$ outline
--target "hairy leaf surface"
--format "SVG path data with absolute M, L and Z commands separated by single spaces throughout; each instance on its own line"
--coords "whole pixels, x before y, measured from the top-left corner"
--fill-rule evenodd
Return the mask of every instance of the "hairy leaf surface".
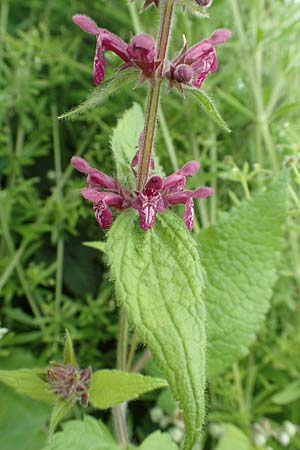
M 273 286 L 277 278 L 276 267 L 279 259 L 282 240 L 282 227 L 286 216 L 287 184 L 287 177 L 283 174 L 267 192 L 256 196 L 253 200 L 242 203 L 240 207 L 234 209 L 216 226 L 209 227 L 198 235 L 201 246 L 203 261 L 207 276 L 206 298 L 208 346 L 208 370 L 210 375 L 216 375 L 222 372 L 234 362 L 248 353 L 248 348 L 252 343 L 269 307 Z
M 124 114 L 119 120 L 113 132 L 111 139 L 111 145 L 116 164 L 117 178 L 125 184 L 126 180 L 131 187 L 134 183 L 134 178 L 130 168 L 132 160 L 138 149 L 138 138 L 144 127 L 144 116 L 143 111 L 140 105 L 135 102 L 132 107 L 124 113 Z
M 185 89 L 185 92 L 189 93 L 191 97 L 194 97 L 200 104 L 200 105 L 205 113 L 221 128 L 228 132 L 232 132 L 231 131 L 222 117 L 219 112 L 214 102 L 203 90 L 189 89 Z
M 42 450 L 73 450 L 77 449 L 84 450 L 120 450 L 110 433 L 103 423 L 90 416 L 84 416 L 84 420 L 75 420 L 69 421 L 63 424 L 63 431 L 54 434 L 49 444 Z
M 109 408 L 117 404 L 127 401 L 136 399 L 141 395 L 145 393 L 168 385 L 165 380 L 142 375 L 134 373 L 130 373 L 116 370 L 101 370 L 94 373 L 91 382 L 89 393 L 90 400 L 93 405 L 98 408 L 103 409 Z
M 140 444 L 139 450 L 178 450 L 178 448 L 174 442 L 173 442 L 169 433 L 161 433 L 160 431 L 156 431 L 146 438 L 141 445 Z
M 55 395 L 50 392 L 49 387 L 39 376 L 46 371 L 42 369 L 21 369 L 17 370 L 0 370 L 0 381 L 9 386 L 19 393 L 30 397 L 31 398 L 48 402 L 52 402 L 56 399 Z
M 101 105 L 107 101 L 110 97 L 117 92 L 124 86 L 130 83 L 134 83 L 138 79 L 139 75 L 138 71 L 134 70 L 127 70 L 119 72 L 113 77 L 105 82 L 100 86 L 96 87 L 93 91 L 83 103 L 69 111 L 59 116 L 59 119 L 73 119 L 78 115 L 84 113 Z
M 130 324 L 137 329 L 140 338 L 150 349 L 165 374 L 174 396 L 182 409 L 186 426 L 186 441 L 183 449 L 191 449 L 196 444 L 201 431 L 204 415 L 205 361 L 206 338 L 205 331 L 205 310 L 203 300 L 204 277 L 198 253 L 193 239 L 181 220 L 171 212 L 158 215 L 154 228 L 146 232 L 139 228 L 137 215 L 132 211 L 128 211 L 118 217 L 110 232 L 107 247 L 111 269 L 111 278 L 115 280 L 117 299 L 125 308 Z
M 73 404 L 72 400 L 67 401 L 63 399 L 60 399 L 54 404 L 51 416 L 50 421 L 48 432 L 48 438 L 50 439 L 52 436 L 55 430 L 58 425 L 69 412 L 72 408 Z
M 134 103 L 132 107 L 124 113 L 124 114 L 119 120 L 113 132 L 111 140 L 111 144 L 116 165 L 117 173 L 117 178 L 126 185 L 133 189 L 135 184 L 135 178 L 130 168 L 132 160 L 138 149 L 138 140 L 144 126 L 144 114 L 140 104 Z M 155 173 L 160 176 L 164 174 L 162 169 L 159 164 L 158 158 L 154 156 L 155 166 Z

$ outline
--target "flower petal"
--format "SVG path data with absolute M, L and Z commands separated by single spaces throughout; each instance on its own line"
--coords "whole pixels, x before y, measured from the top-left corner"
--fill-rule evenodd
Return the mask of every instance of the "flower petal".
M 184 221 L 186 226 L 189 231 L 193 231 L 192 230 L 194 222 L 194 202 L 192 198 L 190 198 L 186 201 L 185 206 L 184 217 Z
M 176 172 L 177 174 L 185 176 L 191 176 L 197 172 L 200 168 L 201 166 L 199 162 L 195 161 L 190 161 L 187 163 L 180 169 Z
M 186 180 L 185 176 L 181 175 L 176 172 L 166 177 L 163 181 L 163 191 L 166 193 L 181 191 L 185 188 Z
M 192 191 L 187 191 L 192 193 L 192 197 L 194 198 L 198 198 L 198 199 L 202 198 L 206 198 L 212 196 L 214 193 L 215 192 L 213 188 L 207 187 L 202 187 Z
M 103 187 L 106 189 L 114 190 L 118 191 L 120 189 L 120 185 L 119 184 L 116 180 L 102 172 L 96 169 L 91 169 L 89 173 L 89 182 L 96 185 Z
M 105 76 L 105 71 L 106 63 L 103 52 L 101 35 L 98 35 L 94 60 L 93 78 L 94 82 L 96 85 L 100 85 L 103 81 Z
M 129 62 L 130 60 L 127 50 L 128 50 L 128 44 L 124 41 L 118 36 L 105 29 L 100 29 L 100 33 L 101 37 L 103 50 L 106 50 L 111 51 L 118 55 L 120 58 L 124 60 L 124 62 Z
M 155 42 L 152 36 L 146 33 L 142 33 L 132 38 L 130 44 L 127 49 L 128 55 L 133 59 L 137 61 L 152 62 L 154 61 L 155 53 L 156 53 L 155 46 Z
M 163 185 L 163 180 L 158 176 L 152 176 L 148 181 L 144 189 L 143 193 L 148 196 L 151 195 L 158 193 L 161 189 Z
M 98 203 L 100 204 L 94 205 L 94 212 L 96 220 L 101 228 L 104 230 L 107 230 L 111 228 L 113 221 L 113 217 L 111 211 L 104 204 Z
M 71 159 L 71 163 L 75 169 L 82 173 L 88 174 L 90 172 L 91 168 L 87 162 L 82 158 L 74 156 Z
M 102 191 L 101 192 L 94 190 L 96 189 L 85 188 L 80 190 L 81 195 L 85 198 L 84 199 L 88 200 L 94 203 L 98 203 L 98 202 L 102 201 L 105 196 L 106 193 Z
M 146 195 L 141 192 L 134 202 L 132 206 L 135 209 L 139 212 L 140 220 L 140 226 L 144 231 L 148 230 L 152 228 L 154 224 L 155 218 L 158 212 L 161 212 L 165 210 L 165 206 L 160 193 L 153 195 Z
M 84 31 L 90 34 L 96 35 L 98 34 L 100 29 L 99 28 L 95 22 L 89 17 L 85 15 L 78 14 L 73 16 L 73 22 Z
M 221 44 L 225 42 L 231 38 L 232 34 L 232 33 L 230 30 L 226 29 L 218 29 L 220 30 L 216 30 L 209 38 L 208 41 L 213 45 Z

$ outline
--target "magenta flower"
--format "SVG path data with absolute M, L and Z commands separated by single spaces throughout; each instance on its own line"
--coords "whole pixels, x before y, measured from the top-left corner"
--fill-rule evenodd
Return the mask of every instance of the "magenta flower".
M 132 201 L 131 194 L 129 191 L 122 187 L 118 181 L 90 166 L 84 159 L 77 157 L 72 157 L 71 163 L 78 171 L 87 175 L 87 187 L 80 191 L 83 197 L 93 203 L 93 207 L 96 220 L 101 228 L 104 230 L 108 230 L 111 226 L 113 222 L 113 216 L 111 211 L 111 207 L 117 208 L 118 210 L 122 210 L 130 206 Z
M 128 45 L 118 36 L 105 29 L 99 28 L 93 20 L 87 16 L 83 15 L 74 15 L 73 18 L 74 23 L 87 33 L 92 34 L 96 36 L 96 49 L 94 61 L 94 84 L 99 85 L 104 81 L 106 62 L 104 56 L 104 51 L 111 51 L 119 56 L 125 63 L 119 68 L 124 69 L 131 67 L 135 67 L 141 71 L 141 82 L 147 79 L 153 79 L 155 71 L 159 63 L 156 59 L 156 49 L 154 40 L 150 35 L 143 33 L 133 37 Z
M 131 207 L 138 211 L 140 218 L 140 227 L 144 230 L 148 230 L 153 227 L 157 213 L 162 212 L 174 205 L 181 204 L 185 204 L 184 221 L 189 231 L 193 229 L 194 215 L 194 198 L 205 198 L 211 196 L 215 190 L 208 187 L 202 187 L 195 190 L 185 190 L 186 182 L 186 178 L 192 175 L 198 171 L 200 167 L 199 163 L 195 161 L 189 162 L 179 170 L 165 178 L 154 175 L 149 178 L 142 192 L 131 192 L 125 188 L 116 180 L 101 172 L 96 169 L 90 167 L 88 163 L 83 159 L 78 157 L 73 157 L 70 162 L 78 171 L 87 175 L 87 187 L 80 191 L 83 197 L 92 202 L 96 220 L 103 230 L 107 230 L 111 228 L 113 221 L 113 217 L 111 208 L 115 208 L 119 212 Z M 131 166 L 133 173 L 136 177 L 136 173 L 133 167 L 138 164 L 139 150 L 133 159 Z M 151 168 L 154 169 L 154 162 L 152 159 Z
M 180 53 L 170 64 L 164 75 L 169 81 L 169 88 L 177 87 L 182 92 L 182 84 L 189 85 L 197 89 L 199 89 L 209 73 L 215 73 L 218 67 L 218 63 L 215 45 L 221 44 L 227 41 L 231 36 L 231 32 L 225 29 L 221 29 L 216 31 L 207 39 L 201 41 L 188 49 L 185 42 L 184 45 Z
M 147 230 L 152 228 L 157 214 L 176 204 L 185 204 L 184 221 L 189 231 L 192 231 L 194 220 L 194 198 L 205 198 L 211 196 L 214 192 L 213 188 L 206 187 L 202 187 L 195 190 L 184 190 L 186 185 L 186 177 L 192 175 L 198 171 L 200 167 L 199 163 L 195 161 L 189 162 L 179 170 L 171 175 L 163 179 L 158 176 L 152 176 L 148 181 L 143 191 L 138 194 L 132 206 L 139 212 L 140 218 L 140 225 L 142 229 Z

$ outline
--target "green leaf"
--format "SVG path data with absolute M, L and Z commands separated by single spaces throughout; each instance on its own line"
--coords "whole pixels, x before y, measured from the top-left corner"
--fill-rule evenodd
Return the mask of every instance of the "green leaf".
M 139 450 L 178 450 L 178 447 L 176 445 L 172 440 L 169 434 L 167 433 L 162 433 L 159 431 L 153 433 L 145 439 L 141 445 L 140 444 Z
M 132 160 L 138 149 L 138 138 L 144 127 L 144 114 L 140 104 L 134 103 L 131 109 L 127 110 L 124 114 L 118 121 L 117 125 L 114 130 L 111 139 L 111 145 L 116 164 L 117 176 L 118 179 L 125 184 L 127 183 L 130 187 L 134 187 L 134 177 L 130 168 Z
M 50 405 L 26 398 L 19 395 L 3 384 L 0 383 L 0 442 L 5 444 L 5 450 L 14 450 L 18 449 L 27 450 L 40 450 L 46 441 L 46 437 L 47 423 L 51 413 L 51 409 Z M 4 369 L 8 369 L 12 370 L 21 366 L 33 367 L 37 366 L 38 362 L 31 353 L 27 352 L 15 346 L 13 352 L 6 358 L 0 358 L 0 367 Z
M 65 342 L 63 356 L 64 364 L 73 366 L 74 367 L 78 368 L 78 364 L 77 363 L 75 354 L 71 337 L 67 329 L 65 331 L 66 335 L 65 338 Z
M 272 292 L 272 288 L 277 278 L 276 269 L 279 259 L 282 240 L 282 228 L 287 212 L 287 176 L 282 174 L 268 192 L 258 195 L 250 201 L 242 203 L 240 207 L 234 209 L 216 226 L 211 226 L 199 234 L 198 239 L 201 245 L 201 250 L 203 261 L 207 276 L 206 298 L 208 346 L 208 371 L 210 375 L 216 375 L 222 372 L 234 362 L 248 353 L 248 349 L 254 340 L 257 332 L 263 321 L 268 310 Z
M 190 94 L 190 98 L 192 96 L 196 99 L 197 99 L 205 113 L 221 128 L 228 132 L 232 132 L 231 131 L 221 116 L 216 106 L 213 101 L 203 90 L 191 89 L 187 88 L 184 92 Z
M 135 83 L 139 76 L 139 72 L 133 69 L 127 69 L 129 70 L 120 71 L 113 77 L 104 83 L 100 86 L 94 89 L 93 91 L 83 103 L 70 111 L 59 116 L 58 119 L 72 119 L 78 115 L 84 113 L 101 105 L 107 101 L 111 95 L 115 94 L 122 88 L 126 85 L 131 83 Z
M 63 431 L 54 434 L 49 444 L 42 450 L 116 450 L 120 450 L 110 433 L 103 423 L 90 416 L 85 416 L 83 421 L 77 420 L 69 421 L 63 424 Z
M 45 369 L 20 369 L 18 370 L 0 370 L 0 381 L 4 383 L 12 388 L 17 392 L 25 395 L 31 398 L 48 402 L 52 402 L 56 399 L 55 395 L 50 392 L 48 384 L 40 378 L 45 374 Z
M 67 401 L 63 399 L 61 399 L 57 402 L 56 402 L 53 408 L 50 421 L 48 433 L 48 438 L 49 440 L 52 436 L 56 428 L 59 423 L 68 413 L 69 412 L 73 405 L 72 401 Z
M 279 405 L 286 405 L 291 403 L 299 399 L 300 397 L 300 380 L 295 381 L 289 384 L 281 391 L 277 393 L 272 396 L 272 402 Z
M 124 306 L 130 323 L 137 331 L 142 342 L 149 347 L 164 373 L 168 381 L 175 399 L 179 401 L 179 406 L 182 408 L 186 427 L 186 435 L 185 450 L 193 448 L 199 438 L 204 418 L 205 360 L 206 337 L 205 332 L 205 310 L 203 300 L 204 277 L 199 255 L 192 237 L 185 227 L 182 220 L 169 211 L 157 216 L 155 227 L 146 232 L 140 229 L 137 214 L 132 211 L 127 211 L 118 217 L 109 233 L 107 248 L 111 270 L 111 278 L 116 281 L 116 293 L 118 301 Z
M 0 448 L 4 450 L 40 450 L 46 441 L 46 424 L 51 413 L 50 406 L 37 401 L 32 400 L 22 397 L 4 386 L 0 386 L 0 431 L 1 441 Z
M 157 406 L 162 409 L 163 412 L 168 415 L 171 416 L 173 415 L 176 409 L 176 403 L 171 393 L 170 389 L 165 389 L 164 391 L 159 394 L 157 401 Z
M 90 241 L 88 242 L 83 242 L 82 244 L 85 246 L 99 250 L 104 253 L 106 253 L 106 242 L 96 241 Z
M 119 120 L 113 132 L 111 140 L 111 145 L 116 164 L 117 178 L 125 185 L 134 190 L 135 183 L 135 179 L 131 169 L 131 162 L 138 149 L 138 139 L 144 127 L 144 114 L 140 104 L 134 103 L 131 109 L 127 110 Z M 158 159 L 154 155 L 155 169 L 155 173 L 163 177 L 164 173 L 160 165 Z
M 254 448 L 246 435 L 235 426 L 231 424 L 222 424 L 222 426 L 224 433 L 217 446 L 214 450 L 254 450 Z
M 167 382 L 163 379 L 155 378 L 134 373 L 130 373 L 116 370 L 101 370 L 94 373 L 91 382 L 89 393 L 90 402 L 96 407 L 102 409 L 106 409 L 123 402 L 136 399 L 139 395 L 159 388 L 168 386 Z

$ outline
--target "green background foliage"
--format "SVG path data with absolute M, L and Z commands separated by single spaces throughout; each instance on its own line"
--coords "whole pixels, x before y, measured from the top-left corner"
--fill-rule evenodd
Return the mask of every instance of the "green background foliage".
M 52 359 L 60 359 L 65 327 L 70 330 L 80 367 L 92 365 L 94 369 L 114 368 L 117 321 L 116 301 L 106 273 L 106 255 L 94 249 L 82 246 L 82 242 L 104 240 L 104 234 L 95 224 L 91 208 L 79 196 L 78 191 L 85 181 L 69 167 L 69 159 L 74 154 L 83 155 L 92 165 L 108 173 L 114 172 L 110 140 L 112 128 L 134 102 L 144 106 L 146 92 L 144 87 L 135 90 L 123 89 L 98 108 L 71 121 L 58 122 L 56 117 L 83 101 L 92 89 L 92 61 L 94 53 L 94 39 L 72 25 L 71 15 L 79 12 L 89 14 L 103 27 L 116 32 L 127 41 L 137 25 L 126 0 L 71 0 L 67 2 L 31 0 L 2 0 L 0 7 L 0 184 L 0 290 L 0 324 L 10 331 L 0 342 L 0 369 L 42 366 Z M 177 9 L 170 51 L 174 56 L 180 47 L 183 32 L 191 45 L 217 28 L 227 27 L 233 30 L 233 38 L 225 45 L 218 48 L 220 67 L 218 72 L 206 80 L 204 90 L 212 98 L 232 131 L 230 135 L 215 126 L 194 102 L 170 95 L 163 97 L 156 150 L 167 174 L 192 158 L 201 161 L 202 170 L 190 183 L 191 187 L 207 184 L 217 188 L 215 196 L 196 205 L 196 232 L 220 221 L 231 209 L 258 192 L 264 192 L 284 164 L 291 166 L 291 181 L 289 189 L 289 213 L 284 252 L 269 312 L 249 355 L 222 375 L 211 380 L 208 387 L 207 431 L 203 436 L 202 449 L 215 450 L 218 435 L 212 431 L 215 422 L 233 424 L 252 440 L 254 425 L 267 418 L 275 431 L 283 430 L 285 420 L 300 424 L 299 391 L 300 295 L 299 192 L 300 93 L 299 88 L 299 5 L 297 0 L 214 1 L 210 20 L 200 20 Z M 5 436 L 6 450 L 19 447 L 16 438 L 25 443 L 28 429 L 37 431 L 29 436 L 28 449 L 39 450 L 44 443 L 48 409 L 23 399 L 1 385 L 0 402 L 6 405 L 8 413 L 0 416 L 1 437 Z M 133 441 L 139 443 L 159 425 L 150 418 L 149 410 L 157 403 L 170 412 L 171 400 L 162 402 L 160 393 L 146 395 L 141 403 L 129 406 Z M 155 9 L 150 9 L 140 17 L 144 31 L 152 32 L 157 23 Z M 119 61 L 114 55 L 108 54 L 107 75 L 112 75 Z M 276 450 L 285 447 L 272 435 L 267 443 Z M 295 450 L 300 449 L 300 440 L 297 434 L 290 445 Z M 33 363 L 14 359 L 22 351 Z M 76 407 L 68 417 L 77 419 L 82 413 Z M 147 372 L 154 375 L 158 370 L 149 364 Z M 110 425 L 107 414 L 100 415 Z

